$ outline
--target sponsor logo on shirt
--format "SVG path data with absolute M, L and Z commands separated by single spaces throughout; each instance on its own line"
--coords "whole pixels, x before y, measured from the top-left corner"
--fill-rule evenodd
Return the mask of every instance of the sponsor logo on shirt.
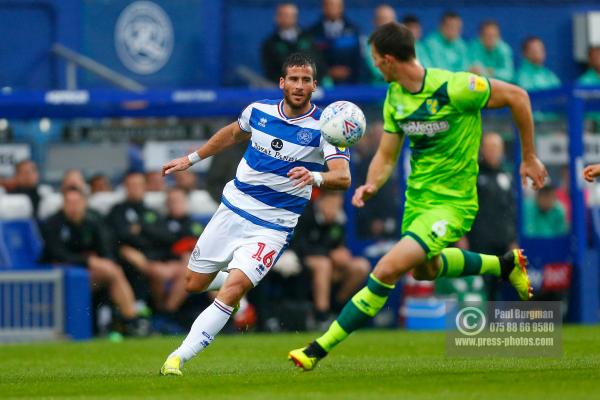
M 424 135 L 430 137 L 434 136 L 437 133 L 447 131 L 450 127 L 449 122 L 442 120 L 437 121 L 411 121 L 400 125 L 401 129 L 409 136 L 419 136 Z
M 269 149 L 262 146 L 254 142 L 253 141 L 252 145 L 256 150 L 262 153 L 283 161 L 291 162 L 295 162 L 299 160 L 295 157 L 290 156 L 283 154 L 278 151 L 273 152 Z M 270 145 L 273 146 L 273 143 Z M 279 139 L 274 139 L 277 140 Z
M 278 151 L 282 149 L 283 147 L 283 141 L 279 139 L 275 138 L 277 139 L 273 139 L 271 143 L 271 148 L 274 150 Z

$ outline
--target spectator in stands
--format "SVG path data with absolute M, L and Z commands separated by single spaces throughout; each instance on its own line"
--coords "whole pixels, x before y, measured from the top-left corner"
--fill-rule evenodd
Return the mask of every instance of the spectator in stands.
M 185 273 L 190 254 L 193 250 L 197 240 L 204 229 L 203 225 L 193 220 L 188 213 L 188 200 L 186 192 L 180 188 L 175 187 L 167 189 L 166 207 L 167 205 L 166 227 L 172 238 L 173 242 L 164 248 L 165 253 L 161 258 L 172 260 L 180 265 L 167 293 L 163 302 L 165 311 L 170 312 L 176 312 L 188 296 L 185 286 Z
M 344 304 L 347 300 L 364 281 L 371 269 L 370 263 L 364 257 L 355 257 L 344 243 L 345 216 L 343 210 L 343 196 L 341 192 L 323 191 L 315 203 L 308 207 L 306 211 L 302 216 L 295 232 L 295 242 L 293 246 L 312 273 L 312 285 L 315 310 L 315 317 L 318 323 L 325 323 L 330 319 L 331 305 L 330 299 L 331 287 L 335 282 L 340 286 L 334 298 L 336 309 Z
M 432 33 L 426 38 L 425 43 L 431 64 L 431 67 L 446 69 L 452 71 L 466 71 L 468 67 L 468 59 L 467 46 L 461 37 L 463 24 L 461 17 L 454 12 L 449 11 L 443 14 L 438 31 Z
M 513 52 L 509 45 L 501 39 L 499 24 L 493 20 L 487 20 L 480 25 L 479 32 L 479 38 L 473 40 L 470 45 L 469 49 L 470 63 L 470 71 L 480 75 L 509 82 L 513 81 L 514 73 L 514 69 Z
M 83 193 L 87 193 L 88 189 L 85 180 L 81 171 L 75 169 L 71 169 L 66 171 L 63 177 L 61 184 L 61 192 L 64 193 L 66 189 L 70 189 L 75 188 Z
M 529 198 L 525 200 L 523 211 L 524 231 L 525 235 L 532 237 L 541 237 L 548 238 L 563 235 L 568 232 L 568 226 L 566 213 L 562 205 L 557 200 L 554 187 L 550 186 L 546 186 L 538 191 L 535 196 L 535 199 Z
M 368 42 L 368 38 L 363 36 L 361 39 L 361 46 L 365 61 L 370 77 L 370 82 L 374 84 L 387 84 L 384 79 L 380 71 L 375 67 Z M 375 8 L 373 22 L 375 28 L 390 22 L 395 22 L 397 17 L 394 9 L 390 6 L 386 4 L 382 4 Z
M 540 38 L 535 36 L 531 36 L 524 40 L 522 46 L 523 57 L 521 65 L 516 75 L 516 83 L 523 88 L 529 91 L 534 90 L 552 89 L 560 86 L 560 79 L 550 70 L 544 66 L 546 58 L 546 53 L 544 44 Z
M 431 63 L 426 47 L 422 41 L 422 29 L 420 21 L 417 16 L 410 14 L 403 17 L 402 23 L 407 26 L 412 33 L 415 39 L 415 49 L 417 58 L 421 64 L 425 67 L 431 67 Z
M 325 68 L 319 60 L 312 37 L 298 26 L 298 9 L 296 5 L 292 3 L 282 3 L 277 6 L 275 17 L 275 22 L 276 26 L 273 32 L 262 44 L 261 52 L 263 68 L 268 79 L 278 84 L 281 76 L 281 66 L 286 58 L 292 53 L 301 52 L 310 54 L 319 64 L 317 67 L 317 79 L 321 85 L 324 77 Z
M 588 48 L 588 68 L 584 74 L 577 79 L 577 84 L 585 86 L 600 86 L 600 46 L 597 46 Z M 596 111 L 585 112 L 585 118 L 593 123 L 592 127 L 588 128 L 592 131 L 600 131 L 600 112 Z
M 344 16 L 344 4 L 343 0 L 322 0 L 322 18 L 308 30 L 314 40 L 316 48 L 327 67 L 327 75 L 332 79 L 335 84 L 349 84 L 358 82 L 361 74 L 362 61 L 359 36 L 360 34 L 359 29 Z
M 206 174 L 206 188 L 211 197 L 215 202 L 220 203 L 224 187 L 230 181 L 236 176 L 237 167 L 248 145 L 247 143 L 238 143 L 224 151 L 213 156 L 210 166 Z M 175 174 L 176 178 L 182 173 L 180 172 Z
M 73 265 L 88 268 L 92 289 L 96 290 L 103 287 L 107 287 L 110 298 L 117 308 L 125 323 L 127 333 L 142 334 L 140 328 L 142 327 L 136 313 L 134 293 L 121 267 L 112 260 L 112 246 L 105 227 L 101 219 L 96 214 L 88 212 L 85 194 L 77 186 L 66 186 L 63 191 L 64 202 L 63 209 L 48 219 L 41 227 L 42 235 L 45 243 L 41 262 Z
M 510 173 L 504 169 L 502 165 L 504 157 L 504 142 L 499 134 L 491 132 L 484 134 L 482 139 L 477 187 L 479 203 L 479 211 L 471 229 L 467 236 L 468 242 L 467 250 L 493 255 L 501 256 L 512 248 L 516 248 L 516 222 L 515 199 L 513 195 L 513 187 Z M 496 300 L 499 286 L 499 280 L 496 276 L 484 277 L 487 287 L 489 300 Z
M 594 47 L 590 47 L 588 51 L 588 68 L 584 74 L 578 78 L 577 83 L 581 85 L 592 86 L 600 86 L 600 46 L 596 46 Z
M 31 202 L 33 209 L 33 214 L 37 218 L 41 195 L 39 189 L 39 175 L 37 166 L 34 161 L 27 159 L 18 162 L 15 166 L 15 173 L 12 186 L 10 193 L 17 194 L 24 194 L 28 196 Z
M 165 285 L 175 277 L 178 272 L 176 264 L 164 261 L 164 248 L 174 242 L 174 238 L 166 228 L 165 220 L 155 211 L 144 206 L 145 184 L 145 178 L 143 174 L 138 172 L 130 172 L 125 178 L 126 200 L 122 203 L 115 205 L 107 216 L 108 225 L 114 231 L 117 242 L 118 254 L 126 264 L 126 272 L 139 298 L 148 299 L 148 295 L 151 294 L 158 307 L 162 306 L 161 302 L 164 296 Z
M 106 175 L 102 174 L 95 174 L 90 178 L 89 182 L 90 190 L 91 194 L 102 192 L 111 192 L 113 189 L 110 181 Z
M 175 186 L 183 190 L 187 193 L 191 192 L 198 189 L 198 179 L 195 173 L 189 170 L 185 170 L 187 171 L 182 171 L 174 176 L 175 182 Z M 214 162 L 214 159 L 211 163 L 211 167 Z
M 392 171 L 393 176 L 380 189 L 376 195 L 363 208 L 353 208 L 356 218 L 355 230 L 358 236 L 363 239 L 383 239 L 397 237 L 397 225 L 396 221 L 399 202 L 398 179 L 394 177 L 399 171 Z M 357 181 L 366 181 L 370 161 L 376 153 L 381 137 L 384 133 L 383 123 L 379 121 L 369 122 L 367 134 L 353 148 L 351 159 L 353 167 L 353 178 Z
M 154 192 L 161 192 L 166 189 L 165 184 L 165 180 L 164 180 L 160 171 L 149 171 L 145 173 L 146 183 L 146 190 Z

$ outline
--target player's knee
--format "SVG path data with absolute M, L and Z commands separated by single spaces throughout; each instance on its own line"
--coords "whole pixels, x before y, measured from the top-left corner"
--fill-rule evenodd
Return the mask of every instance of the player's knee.
M 185 290 L 190 293 L 195 293 L 204 291 L 208 285 L 208 282 L 203 282 L 202 280 L 198 279 L 192 274 L 188 273 L 185 277 Z
M 218 299 L 222 301 L 226 304 L 232 306 L 238 303 L 250 288 L 243 282 L 238 281 L 236 282 L 230 282 L 226 283 L 224 287 L 220 290 L 218 295 Z
M 426 269 L 422 268 L 415 268 L 412 273 L 414 279 L 420 281 L 428 281 L 433 280 L 436 276 L 432 276 Z
M 386 283 L 395 284 L 401 277 L 403 273 L 401 269 L 389 262 L 385 262 L 382 258 L 373 271 L 374 276 L 381 281 Z
M 435 279 L 437 275 L 437 270 L 435 264 L 431 262 L 420 265 L 413 269 L 413 278 L 417 280 L 424 281 L 430 281 Z

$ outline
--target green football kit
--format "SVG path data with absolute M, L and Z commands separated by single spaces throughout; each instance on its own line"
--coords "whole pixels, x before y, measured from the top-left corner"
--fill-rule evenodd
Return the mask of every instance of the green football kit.
M 487 79 L 474 74 L 463 72 L 456 73 L 438 69 L 426 69 L 423 85 L 420 91 L 412 93 L 395 82 L 390 84 L 384 105 L 384 130 L 390 134 L 407 135 L 410 141 L 411 155 L 411 172 L 407 182 L 406 199 L 401 233 L 413 237 L 424 249 L 429 259 L 438 254 L 447 246 L 457 241 L 470 229 L 478 209 L 476 181 L 478 172 L 478 154 L 482 132 L 481 121 L 481 109 L 485 107 L 490 97 L 490 84 Z
M 478 154 L 482 134 L 481 111 L 487 104 L 491 95 L 491 84 L 487 79 L 471 73 L 432 69 L 426 69 L 421 90 L 413 94 L 396 82 L 390 83 L 384 105 L 384 128 L 387 134 L 407 135 L 410 141 L 411 155 L 411 172 L 407 181 L 406 198 L 402 227 L 403 236 L 410 236 L 419 243 L 424 250 L 428 260 L 439 255 L 440 261 L 436 278 L 481 275 L 501 276 L 513 284 L 521 300 L 529 300 L 532 295 L 530 283 L 526 270 L 527 260 L 520 249 L 511 250 L 501 257 L 476 253 L 457 248 L 447 248 L 469 231 L 478 210 L 477 188 Z M 304 370 L 314 369 L 317 363 L 353 332 L 367 325 L 384 306 L 395 285 L 384 282 L 371 273 L 365 287 L 354 295 L 325 333 L 306 347 L 290 351 L 287 357 Z

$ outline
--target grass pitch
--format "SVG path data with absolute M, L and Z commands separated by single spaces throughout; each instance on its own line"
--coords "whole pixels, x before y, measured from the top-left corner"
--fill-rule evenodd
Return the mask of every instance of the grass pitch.
M 563 330 L 564 357 L 554 359 L 528 358 L 446 358 L 444 333 L 393 331 L 368 331 L 356 333 L 329 356 L 313 372 L 300 372 L 286 358 L 287 351 L 307 343 L 315 334 L 252 334 L 221 336 L 205 351 L 185 366 L 183 377 L 159 377 L 158 371 L 167 354 L 181 342 L 180 337 L 127 340 L 119 344 L 101 340 L 82 343 L 66 343 L 11 345 L 0 345 L 0 399 L 18 398 L 127 399 L 329 399 L 486 399 L 545 399 L 600 399 L 600 326 L 589 327 L 569 326 Z

